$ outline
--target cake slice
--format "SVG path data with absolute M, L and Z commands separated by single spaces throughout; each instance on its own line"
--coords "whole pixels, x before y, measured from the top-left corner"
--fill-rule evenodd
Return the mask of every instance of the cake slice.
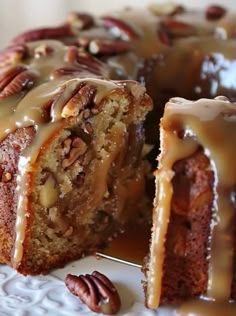
M 128 7 L 99 16 L 78 12 L 71 12 L 63 24 L 55 27 L 35 29 L 20 34 L 10 42 L 10 46 L 0 53 L 0 66 L 2 61 L 9 62 L 14 58 L 10 53 L 15 48 L 19 55 L 25 56 L 23 47 L 27 43 L 44 39 L 56 39 L 67 44 L 72 44 L 83 49 L 106 63 L 110 66 L 109 78 L 115 80 L 131 79 L 136 80 L 144 84 L 154 103 L 154 109 L 147 117 L 145 124 L 147 142 L 156 146 L 151 156 L 156 157 L 159 145 L 156 140 L 159 136 L 156 126 L 163 114 L 164 105 L 172 96 L 178 96 L 194 100 L 205 97 L 212 98 L 218 95 L 225 95 L 232 101 L 236 100 L 235 84 L 236 78 L 236 45 L 234 27 L 234 17 L 226 7 L 212 5 L 204 6 L 199 10 L 181 6 L 176 3 L 162 1 L 162 4 L 155 3 L 148 8 Z
M 0 84 L 0 167 L 1 174 L 0 193 L 0 261 L 9 264 L 25 275 L 45 273 L 54 268 L 102 248 L 114 234 L 120 231 L 124 225 L 137 219 L 144 206 L 145 175 L 147 171 L 147 164 L 142 157 L 144 138 L 143 122 L 146 114 L 152 107 L 151 99 L 147 96 L 143 87 L 134 81 L 111 81 L 102 79 L 106 65 L 73 47 L 68 47 L 56 41 L 40 41 L 33 44 L 27 44 L 27 58 L 22 62 L 15 62 L 9 66 L 1 69 Z
M 150 253 L 148 260 L 146 274 L 147 278 L 145 286 L 146 294 L 146 303 L 149 308 L 156 308 L 161 304 L 174 304 L 202 296 L 209 300 L 224 303 L 236 298 L 235 280 L 236 280 L 235 214 L 236 209 L 235 198 L 236 169 L 235 164 L 236 129 L 236 104 L 230 103 L 226 97 L 218 97 L 212 100 L 202 99 L 195 102 L 180 98 L 172 98 L 166 105 L 164 115 L 161 121 L 161 150 L 158 169 L 156 173 L 156 195 L 154 205 L 152 235 Z

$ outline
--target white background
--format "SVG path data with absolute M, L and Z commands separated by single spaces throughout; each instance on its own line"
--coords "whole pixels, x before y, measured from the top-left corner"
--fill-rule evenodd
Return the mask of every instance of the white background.
M 160 1 L 156 0 L 0 0 L 0 48 L 4 47 L 9 41 L 12 38 L 20 32 L 39 26 L 48 26 L 57 24 L 63 22 L 68 12 L 75 10 L 80 11 L 87 11 L 99 14 L 105 11 L 111 11 L 114 9 L 120 8 L 127 5 L 142 6 L 149 3 L 160 2 L 166 1 L 164 0 Z M 208 3 L 221 4 L 227 7 L 234 6 L 236 9 L 236 0 L 226 0 L 222 1 L 212 0 L 204 0 L 184 0 L 182 1 L 177 1 L 191 7 L 206 7 Z

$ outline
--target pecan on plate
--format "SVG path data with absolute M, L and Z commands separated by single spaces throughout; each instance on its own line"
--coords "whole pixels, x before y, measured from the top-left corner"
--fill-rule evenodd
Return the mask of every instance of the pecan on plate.
M 96 271 L 94 271 L 91 275 L 89 274 L 77 276 L 69 274 L 67 276 L 65 282 L 66 285 L 72 294 L 79 297 L 83 303 L 87 304 L 88 307 L 93 311 L 97 313 L 112 314 L 116 314 L 120 310 L 121 304 L 120 298 L 118 293 L 112 282 L 104 275 Z

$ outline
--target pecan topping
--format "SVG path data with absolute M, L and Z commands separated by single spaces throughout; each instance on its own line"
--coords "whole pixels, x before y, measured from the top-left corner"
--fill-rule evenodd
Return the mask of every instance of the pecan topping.
M 221 6 L 217 5 L 212 5 L 208 7 L 206 11 L 206 18 L 209 20 L 217 20 L 223 17 L 226 13 L 226 9 Z
M 114 30 L 115 35 L 117 35 L 117 30 L 119 33 L 119 35 L 122 39 L 127 40 L 131 40 L 135 39 L 139 37 L 138 33 L 129 25 L 121 20 L 114 17 L 106 16 L 105 15 L 102 19 L 102 21 L 105 27 L 112 31 Z
M 98 59 L 90 55 L 89 53 L 85 52 L 80 52 L 77 57 L 77 62 L 79 65 L 83 65 L 87 67 L 88 71 L 92 72 L 95 74 L 106 76 L 108 72 L 108 66 L 102 62 Z
M 72 97 L 67 103 L 64 107 L 61 114 L 63 118 L 72 117 L 78 116 L 81 110 L 82 110 L 90 104 L 92 103 L 96 93 L 96 87 L 91 85 L 86 85 L 83 87 L 76 93 Z
M 23 90 L 32 86 L 34 82 L 35 74 L 32 72 L 20 66 L 15 66 L 17 67 L 11 68 L 5 72 L 0 76 L 0 100 L 20 92 Z
M 62 37 L 69 36 L 73 35 L 71 28 L 69 24 L 67 24 L 54 28 L 46 28 L 38 29 L 26 32 L 21 34 L 13 39 L 11 43 L 14 44 L 20 44 L 25 43 L 31 41 L 35 41 L 45 39 L 56 39 Z
M 106 76 L 107 72 L 108 72 L 108 68 L 106 64 L 102 62 L 98 59 L 92 56 L 88 53 L 84 51 L 79 51 L 77 47 L 75 46 L 71 46 L 67 51 L 65 56 L 65 60 L 66 62 L 74 64 L 77 68 L 78 67 L 80 72 L 84 70 L 85 70 L 94 74 Z
M 91 40 L 90 38 L 86 37 L 79 37 L 78 40 L 78 44 L 79 46 L 85 48 L 83 49 L 87 49 L 88 46 Z
M 175 39 L 181 37 L 185 37 L 192 36 L 196 34 L 196 30 L 194 26 L 190 24 L 172 19 L 173 18 L 168 18 L 160 22 L 160 29 L 162 32 L 166 32 L 171 39 Z
M 165 16 L 167 15 L 172 16 L 181 13 L 183 13 L 185 10 L 183 6 L 174 4 L 175 3 L 167 2 L 168 3 L 155 4 L 157 3 L 149 5 L 149 10 L 154 14 L 158 16 Z
M 81 75 L 81 74 L 84 70 L 84 68 L 80 67 L 62 67 L 54 70 L 53 71 L 50 76 L 52 80 L 53 79 L 57 77 L 64 76 L 76 75 L 77 76 Z
M 16 45 L 10 46 L 0 52 L 0 67 L 5 66 L 12 63 L 16 63 L 23 60 L 28 54 L 28 49 L 26 45 L 20 44 L 22 45 Z
M 87 304 L 89 308 L 93 311 L 97 313 L 112 314 L 116 314 L 120 310 L 121 304 L 120 298 L 118 293 L 116 289 L 110 280 L 104 275 L 96 271 L 94 271 L 91 275 L 87 274 L 78 276 L 68 274 L 66 278 L 65 283 L 68 288 L 72 294 L 79 297 L 83 303 Z
M 68 139 L 64 141 L 64 145 L 68 147 L 64 147 L 65 152 L 68 151 L 67 158 L 63 159 L 62 164 L 62 166 L 64 169 L 69 167 L 70 166 L 80 157 L 84 155 L 87 150 L 87 145 L 81 138 L 77 137 L 73 139 L 69 138 Z
M 71 12 L 68 16 L 67 19 L 68 23 L 73 27 L 77 29 L 82 30 L 86 29 L 90 27 L 94 24 L 94 20 L 92 16 L 88 14 L 82 13 Z
M 115 54 L 124 53 L 130 50 L 130 46 L 128 42 L 127 41 L 117 40 L 116 41 L 112 40 L 101 40 L 97 39 L 99 40 L 92 40 L 89 44 L 88 49 L 91 54 L 95 55 L 99 54 L 108 55 Z
M 159 29 L 158 32 L 158 37 L 160 41 L 164 44 L 168 46 L 171 46 L 172 44 L 172 40 L 168 32 L 164 29 Z

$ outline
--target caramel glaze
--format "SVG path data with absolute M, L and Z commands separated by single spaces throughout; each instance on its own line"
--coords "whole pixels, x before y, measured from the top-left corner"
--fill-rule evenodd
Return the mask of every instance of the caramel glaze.
M 230 316 L 236 314 L 236 303 L 232 302 L 231 295 L 233 274 L 234 254 L 235 193 L 236 169 L 234 161 L 236 141 L 235 133 L 236 121 L 236 105 L 224 97 L 218 97 L 213 100 L 201 99 L 195 102 L 180 98 L 172 98 L 166 105 L 164 116 L 161 121 L 161 129 L 162 153 L 159 163 L 159 168 L 156 179 L 158 187 L 153 220 L 154 224 L 151 249 L 151 257 L 148 275 L 148 306 L 154 308 L 158 307 L 161 291 L 162 273 L 158 273 L 162 270 L 164 255 L 164 246 L 167 229 L 170 217 L 170 208 L 173 191 L 171 180 L 175 174 L 172 168 L 176 161 L 188 157 L 195 152 L 199 144 L 204 149 L 207 156 L 210 160 L 215 179 L 214 186 L 214 200 L 212 206 L 211 233 L 208 243 L 208 277 L 207 294 L 202 300 L 185 303 L 177 310 L 177 315 L 217 315 L 221 309 L 222 314 Z M 180 133 L 185 136 L 179 138 Z

